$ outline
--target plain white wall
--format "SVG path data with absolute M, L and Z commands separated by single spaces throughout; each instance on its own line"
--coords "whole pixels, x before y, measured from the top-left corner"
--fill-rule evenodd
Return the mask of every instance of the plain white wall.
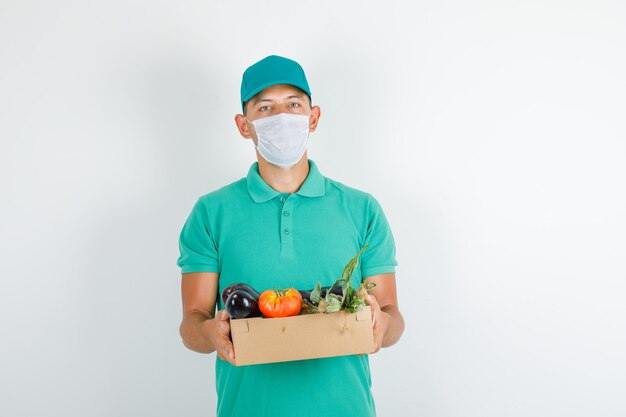
M 238 112 L 241 71 L 270 53 L 298 59 L 308 74 L 315 103 L 323 107 L 319 131 L 313 134 L 309 152 L 325 175 L 373 194 L 381 203 L 394 230 L 398 251 L 398 288 L 407 331 L 399 344 L 370 357 L 379 416 L 470 417 L 523 416 L 626 416 L 626 282 L 626 124 L 626 8 L 623 2 L 583 1 L 292 2 L 140 1 L 0 1 L 0 240 L 2 259 L 0 266 L 0 415 L 13 417 L 47 415 L 70 417 L 153 416 L 206 416 L 214 414 L 214 356 L 186 351 L 177 334 L 181 316 L 177 238 L 196 197 L 244 176 L 255 155 L 252 145 L 238 136 L 232 117 Z

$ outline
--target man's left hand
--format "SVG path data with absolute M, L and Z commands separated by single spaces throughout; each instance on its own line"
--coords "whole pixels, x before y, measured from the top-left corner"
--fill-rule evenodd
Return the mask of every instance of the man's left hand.
M 383 343 L 383 339 L 388 327 L 389 327 L 390 315 L 381 310 L 379 303 L 373 295 L 369 294 L 365 300 L 366 304 L 371 307 L 372 317 L 373 333 L 375 346 L 375 350 L 370 353 L 377 353 L 381 348 Z

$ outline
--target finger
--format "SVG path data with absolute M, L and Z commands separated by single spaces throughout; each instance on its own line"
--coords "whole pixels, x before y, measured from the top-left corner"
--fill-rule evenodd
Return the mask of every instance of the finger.
M 230 319 L 226 311 L 227 310 L 220 310 L 216 316 L 218 320 L 219 327 L 223 335 L 221 346 L 218 350 L 218 356 L 223 360 L 227 361 L 235 366 L 235 361 L 234 348 L 232 343 L 230 339 Z
M 379 305 L 376 299 L 373 295 L 369 294 L 368 295 L 365 300 L 367 304 L 371 306 L 372 326 L 375 327 L 376 323 L 376 317 L 377 313 L 380 309 Z
M 227 352 L 229 360 L 229 362 L 233 365 L 235 365 L 235 357 L 234 348 L 231 342 L 228 345 Z
M 373 307 L 374 309 L 378 308 L 379 310 L 379 304 L 374 295 L 368 294 L 368 295 L 365 300 L 367 305 L 369 305 Z
M 228 362 L 234 365 L 234 363 L 229 354 L 225 351 L 219 350 L 217 353 L 219 358 L 223 361 Z
M 230 320 L 227 313 L 224 310 L 217 314 L 219 328 L 224 335 L 229 335 L 230 333 Z
M 381 347 L 380 343 L 376 340 L 374 340 L 374 349 L 368 354 L 373 354 L 378 353 Z
M 235 361 L 234 348 L 231 342 L 225 342 L 219 351 L 221 359 L 227 361 L 233 365 L 235 365 Z

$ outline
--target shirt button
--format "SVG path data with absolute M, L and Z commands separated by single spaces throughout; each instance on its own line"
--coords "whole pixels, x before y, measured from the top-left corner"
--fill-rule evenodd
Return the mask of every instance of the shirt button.
M 285 235 L 289 235 L 290 234 L 290 230 L 288 229 L 284 229 L 284 233 Z
M 284 211 L 283 214 L 285 216 L 289 216 L 290 214 L 290 212 L 288 211 Z
M 280 200 L 280 201 L 284 203 L 286 200 L 286 198 L 285 197 L 281 197 Z

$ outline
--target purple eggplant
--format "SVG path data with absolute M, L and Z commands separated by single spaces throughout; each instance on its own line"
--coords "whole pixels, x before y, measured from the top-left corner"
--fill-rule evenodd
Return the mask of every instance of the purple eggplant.
M 314 290 L 298 290 L 300 293 L 303 299 L 305 299 L 309 301 L 311 301 L 310 297 L 311 293 Z M 331 293 L 339 296 L 343 296 L 343 291 L 341 286 L 335 286 L 334 288 L 333 286 Z M 331 288 L 327 286 L 328 287 L 322 287 L 320 293 L 320 297 L 323 298 L 327 295 L 327 291 Z
M 308 291 L 301 290 L 297 290 L 299 291 L 301 295 L 303 300 L 307 300 L 310 301 L 310 296 L 312 291 L 308 290 Z
M 225 305 L 228 298 L 234 291 L 238 290 L 242 290 L 246 292 L 253 297 L 257 302 L 260 296 L 257 291 L 250 286 L 244 283 L 237 283 L 231 285 L 227 287 L 223 290 L 221 295 L 222 301 Z
M 238 289 L 240 290 L 234 290 L 228 297 L 225 304 L 226 311 L 230 318 L 236 319 L 256 317 L 260 317 L 261 315 L 257 300 L 250 294 L 244 290 Z

